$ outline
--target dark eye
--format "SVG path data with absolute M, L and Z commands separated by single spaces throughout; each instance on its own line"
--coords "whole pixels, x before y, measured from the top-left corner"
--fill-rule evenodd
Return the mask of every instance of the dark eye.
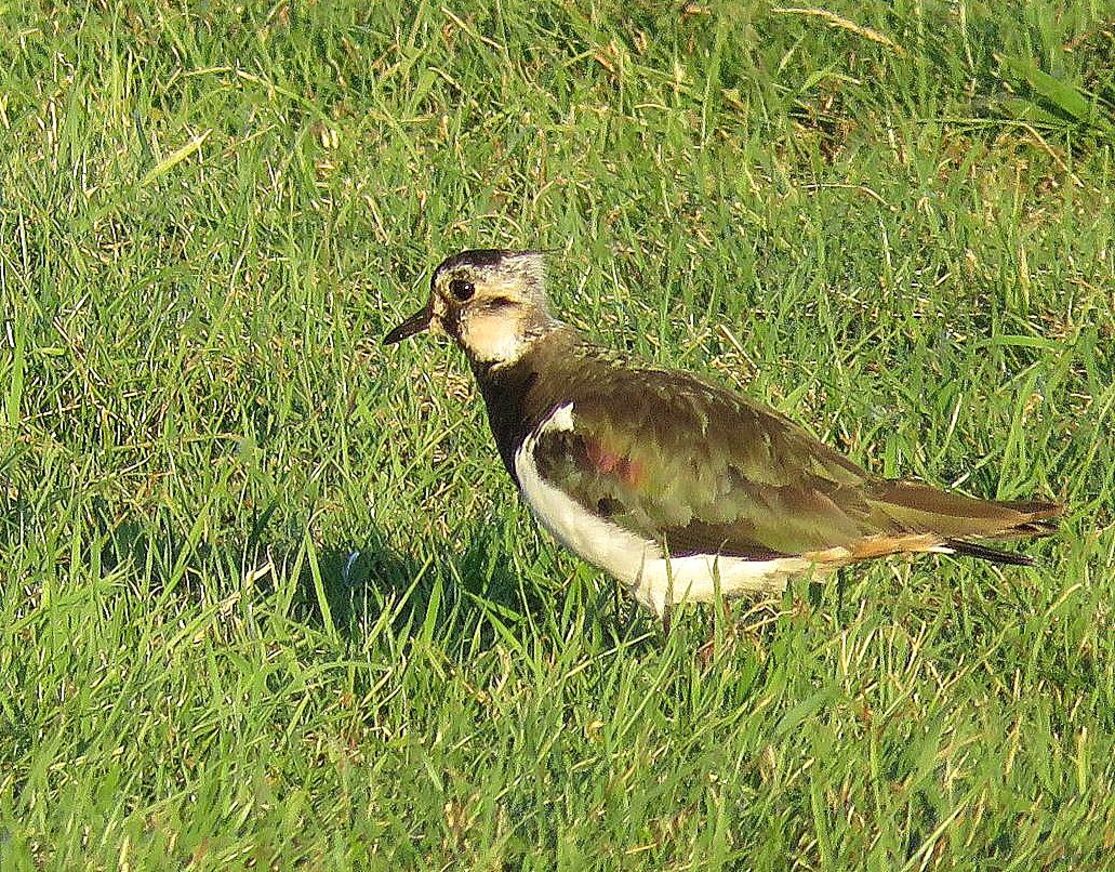
M 473 283 L 467 280 L 458 278 L 450 281 L 449 286 L 450 291 L 456 299 L 463 302 L 471 298 L 475 292 L 475 288 Z

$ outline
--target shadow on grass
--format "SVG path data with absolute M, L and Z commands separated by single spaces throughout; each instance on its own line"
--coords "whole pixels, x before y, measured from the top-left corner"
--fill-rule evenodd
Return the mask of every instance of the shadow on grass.
M 486 648 L 500 630 L 510 630 L 547 606 L 537 590 L 524 584 L 502 548 L 483 532 L 465 534 L 468 545 L 462 553 L 447 547 L 423 547 L 416 555 L 397 550 L 374 527 L 359 541 L 334 542 L 321 547 L 313 561 L 306 555 L 298 566 L 298 556 L 285 560 L 295 586 L 289 610 L 292 616 L 316 626 L 327 627 L 330 623 L 349 640 L 388 629 L 397 640 L 420 636 L 454 648 L 468 640 L 473 645 L 479 632 Z
M 581 570 L 571 585 L 568 571 L 549 561 L 558 546 L 546 546 L 542 572 L 524 573 L 516 566 L 499 531 L 481 522 L 457 533 L 463 551 L 451 542 L 414 541 L 412 552 L 395 547 L 375 525 L 358 537 L 311 545 L 304 528 L 281 531 L 269 525 L 267 513 L 254 520 L 251 530 L 235 529 L 235 521 L 206 541 L 193 541 L 186 521 L 167 510 L 121 518 L 103 504 L 97 514 L 101 571 L 124 570 L 133 594 L 150 602 L 162 598 L 208 604 L 249 588 L 252 596 L 274 608 L 274 614 L 336 634 L 351 644 L 366 645 L 372 636 L 389 636 L 392 647 L 425 639 L 449 653 L 472 654 L 492 647 L 501 638 L 513 646 L 526 645 L 531 638 L 548 638 L 557 644 L 574 633 L 592 634 L 594 648 L 621 644 L 638 649 L 661 646 L 656 622 L 610 582 L 601 583 L 594 570 Z
M 516 568 L 501 540 L 483 527 L 463 533 L 464 551 L 455 550 L 451 544 L 416 543 L 415 555 L 393 548 L 377 530 L 371 530 L 361 542 L 334 543 L 319 549 L 315 568 L 304 560 L 298 571 L 290 615 L 316 627 L 332 626 L 348 640 L 357 642 L 388 631 L 396 642 L 423 640 L 434 643 L 449 654 L 472 655 L 494 646 L 501 638 L 514 647 L 525 645 L 532 636 L 549 637 L 555 645 L 571 633 L 593 634 L 595 647 L 622 643 L 639 649 L 660 644 L 651 621 L 640 614 L 628 597 L 616 597 L 613 585 L 585 583 L 562 588 L 539 585 Z
M 466 534 L 469 545 L 463 554 L 444 548 L 438 553 L 419 542 L 422 556 L 400 552 L 373 526 L 359 539 L 312 544 L 304 528 L 271 525 L 271 509 L 254 516 L 249 530 L 232 518 L 225 527 L 198 537 L 184 518 L 164 506 L 147 513 L 121 514 L 102 499 L 91 505 L 95 531 L 90 538 L 102 573 L 122 573 L 132 594 L 145 601 L 210 603 L 248 589 L 277 613 L 316 628 L 333 628 L 350 642 L 385 622 L 397 639 L 422 630 L 447 635 L 478 622 L 472 614 L 496 613 L 513 623 L 527 610 L 542 610 L 543 604 L 535 592 L 522 586 L 503 550 L 483 534 Z

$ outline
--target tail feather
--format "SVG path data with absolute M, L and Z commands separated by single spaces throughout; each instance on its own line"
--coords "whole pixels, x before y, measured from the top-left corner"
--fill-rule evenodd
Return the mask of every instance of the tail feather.
M 1060 505 L 1041 501 L 1018 501 L 1002 502 L 976 499 L 940 490 L 920 483 L 901 480 L 892 480 L 879 483 L 872 500 L 874 508 L 889 520 L 912 532 L 936 533 L 941 536 L 941 545 L 956 554 L 1012 565 L 1031 565 L 1033 561 L 1026 556 L 985 546 L 971 540 L 1029 538 L 1052 535 L 1057 529 L 1057 520 L 1063 509 Z
M 995 549 L 978 543 L 960 540 L 947 540 L 944 544 L 953 554 L 981 559 L 1004 565 L 1031 566 L 1035 563 L 1034 559 L 1026 555 Z
M 1038 501 L 1012 501 L 992 503 L 1017 512 L 1026 517 L 1023 521 L 1002 535 L 1007 536 L 1015 536 L 1038 537 L 1052 535 L 1057 531 L 1060 517 L 1064 509 L 1060 504 Z

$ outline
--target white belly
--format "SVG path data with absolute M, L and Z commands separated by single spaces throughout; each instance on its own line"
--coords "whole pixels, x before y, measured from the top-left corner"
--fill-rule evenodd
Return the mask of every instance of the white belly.
M 777 592 L 783 589 L 790 576 L 809 571 L 813 564 L 807 559 L 794 557 L 759 560 L 709 555 L 668 558 L 655 540 L 648 540 L 606 519 L 593 514 L 540 476 L 534 456 L 537 435 L 545 432 L 573 429 L 572 403 L 558 408 L 536 432 L 524 440 L 514 458 L 515 469 L 523 495 L 539 522 L 567 547 L 588 561 L 608 571 L 628 587 L 640 603 L 662 616 L 667 606 L 685 601 L 713 602 L 718 595 L 729 596 L 752 592 Z

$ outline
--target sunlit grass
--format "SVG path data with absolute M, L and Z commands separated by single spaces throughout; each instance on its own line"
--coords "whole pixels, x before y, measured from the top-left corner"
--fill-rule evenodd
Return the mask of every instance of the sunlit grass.
M 1115 205 L 1112 194 L 1112 27 L 1087 4 L 1019 7 L 844 4 L 798 12 L 755 4 L 503 4 L 490 9 L 333 3 L 233 7 L 10 5 L 0 17 L 0 867 L 621 868 L 1101 868 L 1115 847 L 1115 651 L 1110 605 L 1115 597 Z M 752 391 L 881 474 L 916 476 L 998 498 L 1055 497 L 1068 505 L 1062 535 L 1031 546 L 1038 568 L 1004 569 L 945 559 L 858 568 L 829 589 L 800 584 L 775 603 L 737 605 L 737 635 L 706 670 L 691 656 L 707 632 L 702 613 L 684 614 L 667 641 L 625 595 L 534 528 L 501 467 L 460 354 L 430 340 L 383 350 L 379 338 L 424 299 L 430 267 L 455 249 L 491 245 L 553 248 L 553 297 L 567 318 L 609 344 Z

